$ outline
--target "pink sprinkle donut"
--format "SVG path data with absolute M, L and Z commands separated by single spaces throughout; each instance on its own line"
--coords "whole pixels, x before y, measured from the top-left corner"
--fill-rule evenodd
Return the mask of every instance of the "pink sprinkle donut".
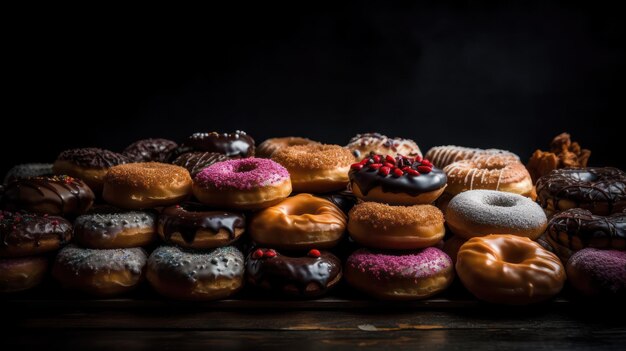
M 603 250 L 592 248 L 586 248 L 577 252 L 571 256 L 567 264 L 567 276 L 569 281 L 577 290 L 586 295 L 624 296 L 626 293 L 626 251 L 610 250 Z
M 346 264 L 345 273 L 346 279 L 353 287 L 377 298 L 387 300 L 406 300 L 427 298 L 444 290 L 452 283 L 454 276 L 453 264 L 449 256 L 437 248 L 430 247 L 425 249 L 406 254 L 392 253 L 377 253 L 364 249 L 359 249 L 349 256 Z
M 193 190 L 194 194 L 199 201 L 207 205 L 240 209 L 257 209 L 269 207 L 281 201 L 291 193 L 292 189 L 290 176 L 287 170 L 279 164 L 268 159 L 254 158 L 246 158 L 244 159 L 230 160 L 216 163 L 206 168 L 197 174 L 194 180 Z

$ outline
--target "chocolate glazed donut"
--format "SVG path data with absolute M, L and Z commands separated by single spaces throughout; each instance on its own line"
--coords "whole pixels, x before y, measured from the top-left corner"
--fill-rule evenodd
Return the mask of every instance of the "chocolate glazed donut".
M 52 216 L 43 216 L 27 213 L 0 211 L 0 257 L 13 257 L 30 256 L 55 250 L 66 244 L 71 239 L 72 233 L 72 227 L 71 223 L 62 217 Z
M 342 274 L 341 262 L 338 258 L 329 252 L 313 249 L 308 252 L 307 256 L 299 257 L 290 257 L 282 255 L 271 249 L 259 249 L 253 251 L 248 257 L 246 264 L 247 279 L 250 284 L 265 290 L 276 291 L 289 295 L 299 297 L 315 297 L 325 293 L 340 281 Z
M 155 138 L 157 139 L 147 139 L 139 140 L 131 144 L 122 153 L 133 162 L 159 162 L 166 163 L 168 160 L 172 152 L 178 148 L 178 146 L 176 142 L 166 139 Z
M 231 158 L 221 153 L 211 152 L 187 152 L 177 157 L 172 163 L 179 166 L 186 168 L 190 173 L 193 178 L 198 173 L 207 167 L 215 163 L 225 161 Z
M 195 133 L 188 138 L 185 145 L 196 151 L 216 152 L 231 157 L 249 157 L 254 156 L 255 148 L 255 144 L 254 139 L 242 131 L 237 131 L 234 133 L 219 133 L 215 132 L 207 133 Z

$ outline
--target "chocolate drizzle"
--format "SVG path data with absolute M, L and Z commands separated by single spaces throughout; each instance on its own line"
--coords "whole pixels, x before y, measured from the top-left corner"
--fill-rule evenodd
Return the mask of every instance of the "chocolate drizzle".
M 72 231 L 71 223 L 62 217 L 52 216 L 43 216 L 27 213 L 0 211 L 0 248 L 5 248 L 14 245 L 18 245 L 26 243 L 33 243 L 34 246 L 40 246 L 40 242 L 44 239 L 51 236 L 56 236 L 61 244 L 64 244 L 70 240 Z
M 107 150 L 98 148 L 81 148 L 77 149 L 72 149 L 64 151 L 57 157 L 57 161 L 67 161 L 78 166 L 97 169 L 103 169 L 112 167 L 116 165 L 128 163 L 129 159 L 124 155 Z
M 186 168 L 190 173 L 193 178 L 194 176 L 205 168 L 215 163 L 231 159 L 229 157 L 223 154 L 214 152 L 189 152 L 181 155 L 176 158 L 173 162 L 173 164 Z
M 605 249 L 622 249 L 626 248 L 626 212 L 617 213 L 607 216 L 603 216 L 593 215 L 590 211 L 578 208 L 574 208 L 557 214 L 551 219 L 548 225 L 547 232 L 551 239 L 560 244 L 574 250 L 579 250 L 586 247 L 591 247 Z M 579 242 L 582 247 L 574 247 L 573 244 Z M 567 237 L 562 237 L 563 233 Z
M 185 145 L 190 147 L 197 151 L 215 152 L 223 154 L 230 157 L 249 157 L 254 156 L 255 147 L 255 143 L 253 139 L 243 131 L 237 131 L 234 133 L 219 133 L 215 132 L 207 133 L 195 133 L 188 138 Z
M 216 234 L 221 230 L 226 230 L 229 234 L 231 240 L 235 240 L 235 233 L 236 229 L 245 229 L 245 217 L 241 214 L 231 212 L 217 211 L 212 211 L 199 204 L 191 203 L 183 203 L 185 204 L 167 207 L 163 210 L 159 218 L 159 227 L 163 235 L 166 242 L 171 242 L 171 236 L 175 233 L 179 233 L 186 243 L 191 244 L 194 242 L 198 230 L 205 230 Z
M 177 149 L 178 146 L 176 142 L 166 139 L 155 138 L 157 139 L 145 139 L 137 141 L 128 146 L 122 153 L 133 162 L 160 162 L 164 163 L 167 162 L 172 152 Z

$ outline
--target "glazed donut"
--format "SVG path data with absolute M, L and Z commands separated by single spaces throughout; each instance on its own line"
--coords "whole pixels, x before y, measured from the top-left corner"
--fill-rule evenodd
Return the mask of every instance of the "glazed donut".
M 452 282 L 454 278 L 454 271 L 451 259 L 442 251 L 433 247 L 409 253 L 377 253 L 364 249 L 359 249 L 349 256 L 345 265 L 344 274 L 348 283 L 355 288 L 377 298 L 385 300 L 402 300 L 423 299 L 434 295 L 446 289 Z
M 526 237 L 535 240 L 544 232 L 547 226 L 547 219 L 540 206 L 529 199 L 520 195 L 490 190 L 470 190 L 455 196 L 450 202 L 446 210 L 446 219 L 448 226 L 453 233 L 467 239 L 478 236 L 482 236 L 490 234 L 506 233 Z
M 321 145 L 312 144 L 310 145 L 305 145 L 286 147 L 277 151 L 272 155 L 272 159 L 282 165 L 289 171 L 294 192 L 301 192 L 322 193 L 335 191 L 345 189 L 348 183 L 348 173 L 350 166 L 354 161 L 354 158 L 349 150 L 337 145 Z
M 398 138 L 388 138 L 387 136 L 376 133 L 366 133 L 364 134 L 358 134 L 351 139 L 346 147 L 346 148 L 350 149 L 354 156 L 359 160 L 367 157 L 371 154 L 396 155 L 398 154 L 410 157 L 423 156 L 418 146 L 413 140 Z
M 503 235 L 490 235 L 472 238 L 462 245 L 457 255 L 456 270 L 461 281 L 466 288 L 479 299 L 493 303 L 517 305 L 525 305 L 546 300 L 557 294 L 562 288 L 566 279 L 565 270 L 558 257 L 528 238 L 505 234 Z
M 393 205 L 406 205 L 429 204 L 436 200 L 444 191 L 447 179 L 445 173 L 438 169 L 433 167 L 429 160 L 418 157 L 414 158 L 402 156 L 397 157 L 377 155 L 372 156 L 352 165 L 349 174 L 351 190 L 360 200 L 387 203 Z
M 313 196 L 309 194 L 299 194 L 285 200 L 274 206 L 265 209 L 255 214 L 250 223 L 251 238 L 259 245 L 288 250 L 306 250 L 312 248 L 330 248 L 336 246 L 346 230 L 347 218 L 343 211 L 331 202 L 322 198 Z
M 563 262 L 567 262 L 570 256 L 575 252 L 588 247 L 602 249 L 626 250 L 626 212 L 617 213 L 607 216 L 603 216 L 593 215 L 590 211 L 578 208 L 574 208 L 559 213 L 553 216 L 549 221 L 546 233 L 548 242 L 549 242 Z
M 477 157 L 492 156 L 514 161 L 520 161 L 519 157 L 515 154 L 505 150 L 495 149 L 484 149 L 463 147 L 451 145 L 444 146 L 437 146 L 432 148 L 426 153 L 425 158 L 429 159 L 436 167 L 443 168 L 455 162 L 463 160 L 470 160 Z
M 257 147 L 256 152 L 256 157 L 265 158 L 271 158 L 272 154 L 278 150 L 287 147 L 291 146 L 304 145 L 318 145 L 321 143 L 306 138 L 298 137 L 283 137 L 279 138 L 274 138 L 268 139 L 263 142 Z
M 27 164 L 23 164 L 17 165 L 11 168 L 6 174 L 4 178 L 4 185 L 8 184 L 16 180 L 28 178 L 45 176 L 49 176 L 53 175 L 52 164 L 44 163 L 29 163 Z
M 245 158 L 247 159 L 232 160 L 216 163 L 206 168 L 196 175 L 193 186 L 193 193 L 199 201 L 209 206 L 239 209 L 257 209 L 269 207 L 281 201 L 291 193 L 292 187 L 289 175 L 286 169 L 277 163 L 270 160 L 257 158 Z
M 571 168 L 554 170 L 547 175 L 539 178 L 536 185 L 537 193 L 537 200 L 549 216 L 557 212 L 573 208 L 581 208 L 589 210 L 594 214 L 606 216 L 612 213 L 620 212 L 626 208 L 626 173 L 616 168 L 607 167 L 603 168 Z
M 10 258 L 0 258 L 0 293 L 8 293 L 22 291 L 30 289 L 40 284 L 46 275 L 48 268 L 48 258 L 41 256 L 36 256 L 32 257 Z
M 219 153 L 211 152 L 189 152 L 181 155 L 176 158 L 173 162 L 173 164 L 186 168 L 190 173 L 193 178 L 201 171 L 207 167 L 215 163 L 225 161 L 231 159 L 227 156 Z
M 134 142 L 125 149 L 122 154 L 128 158 L 132 162 L 160 162 L 164 163 L 168 162 L 170 156 L 178 147 L 176 142 L 166 139 L 156 138 L 158 139 L 145 139 Z
M 442 249 L 451 259 L 454 265 L 456 264 L 457 258 L 458 253 L 461 247 L 461 246 L 468 240 L 464 238 L 453 234 L 453 236 L 446 240 L 445 239 L 444 245 Z
M 222 211 L 213 211 L 208 209 L 202 205 L 188 202 L 180 205 L 171 206 L 164 209 L 159 216 L 158 227 L 158 233 L 165 242 L 187 248 L 203 249 L 212 248 L 229 245 L 238 239 L 244 231 L 246 223 L 245 218 L 242 214 Z
M 94 192 L 99 194 L 102 190 L 103 184 L 103 179 L 110 168 L 117 165 L 128 163 L 130 161 L 126 156 L 108 150 L 96 148 L 81 148 L 79 149 L 72 149 L 64 151 L 59 155 L 53 165 L 53 170 L 55 174 L 62 175 L 67 175 L 79 178 L 85 182 Z
M 576 290 L 585 295 L 594 296 L 600 295 L 614 297 L 626 295 L 626 251 L 610 250 L 603 250 L 592 248 L 586 248 L 574 253 L 567 263 L 567 276 L 570 283 Z
M 111 168 L 104 179 L 103 199 L 110 204 L 127 209 L 138 209 L 172 205 L 185 200 L 191 193 L 192 180 L 187 170 L 178 166 L 153 162 L 146 163 L 134 163 L 116 166 Z
M 395 206 L 372 202 L 363 202 L 353 207 L 349 214 L 348 231 L 353 239 L 359 244 L 369 247 L 381 249 L 398 249 L 405 250 L 423 248 L 432 246 L 443 239 L 445 233 L 444 222 L 444 217 L 440 210 L 431 205 Z
M 33 256 L 56 250 L 66 244 L 72 238 L 72 228 L 71 223 L 62 217 L 52 216 L 44 216 L 27 213 L 0 211 L 0 257 L 14 257 Z
M 18 180 L 13 182 L 6 187 L 3 198 L 6 208 L 10 210 L 22 210 L 42 214 L 69 216 L 74 216 L 82 214 L 89 210 L 93 203 L 95 196 L 89 186 L 79 179 L 68 176 L 62 175 L 61 176 L 39 177 Z
M 74 241 L 78 244 L 83 247 L 95 249 L 116 249 L 146 246 L 152 243 L 156 237 L 156 215 L 151 212 L 130 211 L 132 212 L 102 213 L 92 213 L 79 216 L 74 223 Z
M 272 292 L 298 297 L 316 297 L 324 294 L 340 282 L 342 275 L 341 261 L 331 253 L 314 249 L 309 250 L 306 256 L 292 257 L 283 255 L 271 249 L 258 248 L 250 253 L 246 261 L 246 272 L 247 282 L 252 286 Z
M 194 151 L 214 152 L 223 154 L 229 157 L 240 157 L 242 158 L 254 156 L 255 150 L 255 144 L 254 139 L 242 131 L 237 131 L 233 133 L 219 133 L 215 132 L 207 133 L 195 133 L 189 137 L 185 143 L 185 146 L 189 147 Z
M 211 300 L 225 298 L 237 292 L 243 286 L 244 266 L 244 258 L 240 251 L 231 246 L 218 248 L 207 251 L 189 251 L 176 247 L 163 246 L 156 249 L 150 256 L 148 261 L 147 278 L 154 289 L 160 294 L 170 298 L 182 300 Z
M 72 245 L 68 245 L 59 252 L 53 265 L 52 275 L 63 287 L 84 292 L 96 296 L 105 297 L 117 295 L 127 292 L 137 287 L 143 279 L 143 274 L 147 259 L 146 252 L 142 248 L 109 249 L 105 250 L 82 248 Z

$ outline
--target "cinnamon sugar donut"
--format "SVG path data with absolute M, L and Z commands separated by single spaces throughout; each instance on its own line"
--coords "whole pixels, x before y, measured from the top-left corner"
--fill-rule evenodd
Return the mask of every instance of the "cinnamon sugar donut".
M 319 145 L 320 143 L 316 141 L 311 140 L 307 138 L 297 137 L 282 137 L 280 138 L 271 138 L 266 140 L 259 145 L 256 150 L 256 157 L 265 158 L 271 158 L 272 154 L 278 150 L 287 147 L 291 146 L 304 145 Z
M 334 191 L 344 189 L 348 183 L 348 173 L 350 166 L 355 160 L 349 150 L 337 145 L 302 145 L 287 147 L 279 150 L 272 155 L 272 159 L 282 165 L 289 171 L 294 192 L 302 192 L 321 193 Z
M 130 161 L 127 157 L 121 154 L 104 149 L 96 148 L 81 148 L 67 150 L 60 153 L 53 165 L 53 170 L 55 174 L 66 175 L 79 178 L 85 182 L 98 195 L 102 190 L 104 177 L 109 169 L 114 166 L 127 163 Z
M 431 160 L 434 165 L 440 168 L 443 168 L 455 162 L 463 160 L 470 160 L 477 157 L 490 156 L 494 156 L 514 161 L 520 161 L 519 157 L 515 154 L 505 150 L 495 149 L 484 149 L 464 147 L 451 145 L 445 146 L 437 146 L 432 148 L 426 153 L 425 158 Z
M 395 155 L 400 154 L 409 157 L 423 156 L 418 146 L 413 140 L 398 138 L 390 138 L 384 135 L 377 133 L 366 133 L 364 134 L 358 134 L 350 140 L 346 148 L 350 149 L 354 156 L 359 160 L 369 156 L 371 154 Z

